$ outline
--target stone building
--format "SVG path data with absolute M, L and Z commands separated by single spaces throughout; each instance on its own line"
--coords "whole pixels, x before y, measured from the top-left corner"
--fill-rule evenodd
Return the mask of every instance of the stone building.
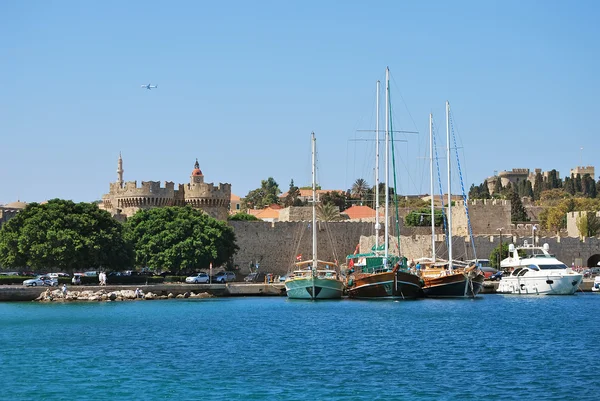
M 571 177 L 576 177 L 578 173 L 582 178 L 585 174 L 589 174 L 592 178 L 595 178 L 595 170 L 593 166 L 578 166 L 573 169 L 570 170 L 570 173 Z
M 14 202 L 4 205 L 0 206 L 0 227 L 11 218 L 13 217 L 27 206 L 27 203 L 19 201 Z
M 227 219 L 231 195 L 231 183 L 220 183 L 217 187 L 212 183 L 205 183 L 203 174 L 199 167 L 197 159 L 188 184 L 178 184 L 176 189 L 174 182 L 165 182 L 163 188 L 158 181 L 142 181 L 141 186 L 137 186 L 137 181 L 123 182 L 123 160 L 119 154 L 117 174 L 117 181 L 110 184 L 109 194 L 103 194 L 101 208 L 108 211 L 115 217 L 129 217 L 139 210 L 165 206 L 180 206 L 189 205 L 196 209 L 202 210 L 212 217 L 223 220 Z
M 493 194 L 495 185 L 498 177 L 500 178 L 503 187 L 506 187 L 510 182 L 513 187 L 524 180 L 530 181 L 533 188 L 535 188 L 535 178 L 538 173 L 540 173 L 543 179 L 547 179 L 550 175 L 550 171 L 543 172 L 540 168 L 536 168 L 532 173 L 528 168 L 514 168 L 510 171 L 501 171 L 497 175 L 486 178 L 486 183 L 490 194 Z M 558 172 L 556 172 L 557 178 L 561 178 Z

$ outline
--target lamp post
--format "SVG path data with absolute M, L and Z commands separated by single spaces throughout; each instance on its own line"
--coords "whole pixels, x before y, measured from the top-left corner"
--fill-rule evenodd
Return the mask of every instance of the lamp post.
M 502 233 L 503 227 L 501 228 L 497 228 L 497 232 L 498 230 L 500 233 L 500 249 L 499 256 L 498 265 L 499 269 L 501 267 L 502 253 Z
M 534 248 L 535 246 L 535 231 L 537 230 L 537 226 L 534 224 L 532 227 L 532 241 Z

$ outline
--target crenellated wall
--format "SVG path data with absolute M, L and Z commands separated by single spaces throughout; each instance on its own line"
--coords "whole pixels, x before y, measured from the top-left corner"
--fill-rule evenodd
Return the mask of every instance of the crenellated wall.
M 211 183 L 197 182 L 193 182 L 185 185 L 184 196 L 185 203 L 195 208 L 201 209 L 213 217 L 222 220 L 226 220 L 228 215 L 228 211 L 231 195 L 231 184 L 227 183 L 221 183 L 217 186 Z
M 240 274 L 248 274 L 250 261 L 260 264 L 260 270 L 277 274 L 285 274 L 300 254 L 304 260 L 312 259 L 312 232 L 308 222 L 279 222 L 273 223 L 263 222 L 231 221 L 240 250 L 234 255 L 234 263 L 240 267 Z M 318 258 L 322 260 L 337 260 L 343 264 L 347 255 L 354 253 L 357 244 L 360 244 L 359 252 L 368 252 L 374 243 L 374 231 L 372 223 L 356 222 L 318 222 Z M 568 265 L 574 263 L 586 266 L 595 266 L 600 259 L 600 239 L 591 237 L 582 242 L 578 238 L 540 237 L 536 236 L 536 244 L 549 243 L 551 253 Z M 474 237 L 475 253 L 469 237 L 457 236 L 452 237 L 453 259 L 466 260 L 477 258 L 487 259 L 494 248 L 500 244 L 499 232 L 494 235 L 480 235 Z M 423 257 L 431 257 L 432 249 L 430 229 L 423 227 L 401 229 L 401 253 L 410 259 L 417 259 Z M 439 229 L 436 234 L 436 255 L 440 258 L 447 258 L 448 252 L 444 236 Z M 525 240 L 532 244 L 532 237 L 528 235 L 502 235 L 502 242 L 522 245 Z M 391 236 L 389 248 L 390 254 L 397 254 L 397 240 Z M 383 244 L 383 234 L 379 241 Z
M 492 234 L 496 232 L 497 228 L 502 228 L 507 229 L 511 223 L 511 203 L 507 200 L 485 199 L 468 200 L 468 206 L 471 225 L 474 235 L 487 234 Z M 463 236 L 468 235 L 468 228 L 466 215 L 463 201 L 457 201 L 452 209 L 452 227 L 453 235 Z

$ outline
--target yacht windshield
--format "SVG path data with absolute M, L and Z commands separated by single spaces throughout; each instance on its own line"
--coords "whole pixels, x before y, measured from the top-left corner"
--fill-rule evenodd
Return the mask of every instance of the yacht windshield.
M 556 269 L 565 269 L 568 267 L 564 264 L 542 264 L 538 266 L 543 270 Z

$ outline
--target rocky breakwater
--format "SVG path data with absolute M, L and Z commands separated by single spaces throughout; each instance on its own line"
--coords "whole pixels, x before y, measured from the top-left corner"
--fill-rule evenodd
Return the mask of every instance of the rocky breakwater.
M 99 302 L 104 301 L 108 302 L 117 301 L 140 300 L 152 300 L 178 298 L 210 298 L 214 296 L 206 292 L 202 293 L 187 292 L 175 295 L 172 292 L 167 295 L 159 295 L 149 291 L 144 293 L 143 291 L 127 289 L 114 291 L 108 291 L 103 289 L 95 291 L 91 290 L 73 291 L 68 291 L 65 293 L 60 289 L 48 289 L 40 295 L 34 300 L 40 302 L 55 302 L 84 301 Z

